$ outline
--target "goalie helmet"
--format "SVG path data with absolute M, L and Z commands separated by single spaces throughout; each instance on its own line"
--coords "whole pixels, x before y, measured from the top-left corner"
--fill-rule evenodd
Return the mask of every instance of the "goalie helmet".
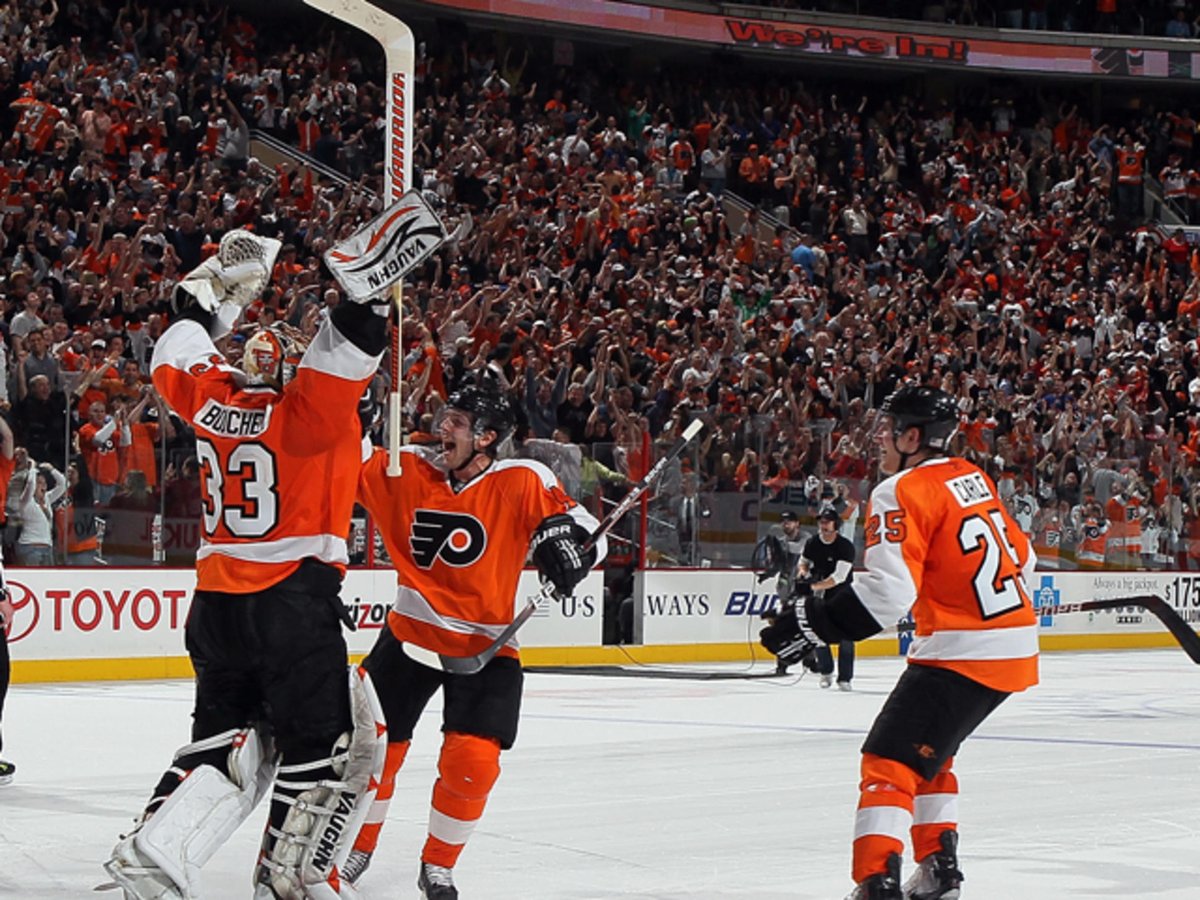
M 494 382 L 485 381 L 480 385 L 469 385 L 454 392 L 447 400 L 445 408 L 463 411 L 471 416 L 472 432 L 478 438 L 488 430 L 496 432 L 496 438 L 486 450 L 494 456 L 500 445 L 508 438 L 515 428 L 515 414 L 510 402 L 503 392 Z
M 287 353 L 283 340 L 273 331 L 265 329 L 253 334 L 246 342 L 243 350 L 242 367 L 251 384 L 267 385 L 277 390 L 281 390 L 285 381 L 285 361 Z
M 957 430 L 959 422 L 958 408 L 952 397 L 940 389 L 921 386 L 907 386 L 898 389 L 883 401 L 880 411 L 885 416 L 890 417 L 893 437 L 897 439 L 908 427 L 918 427 L 921 431 L 920 449 L 930 449 L 942 452 L 948 450 L 951 439 Z

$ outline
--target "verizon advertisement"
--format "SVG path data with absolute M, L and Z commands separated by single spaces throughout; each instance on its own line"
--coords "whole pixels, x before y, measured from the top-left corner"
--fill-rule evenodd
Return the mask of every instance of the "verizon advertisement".
M 687 570 L 683 571 L 647 570 L 639 575 L 641 644 L 737 643 L 757 639 L 762 613 L 779 605 L 773 578 L 758 584 L 752 571 Z M 1200 573 L 1116 572 L 1038 572 L 1032 585 L 1034 605 L 1041 611 L 1040 624 L 1044 635 L 1082 635 L 1167 634 L 1159 619 L 1137 607 L 1059 615 L 1055 615 L 1054 607 L 1091 600 L 1150 594 L 1161 596 L 1194 628 L 1200 625 Z M 894 635 L 888 638 L 899 646 L 900 640 Z M 1102 639 L 1095 646 L 1104 646 Z
M 538 609 L 517 634 L 520 646 L 527 647 L 599 646 L 602 640 L 602 617 L 603 575 L 598 571 L 592 571 L 579 586 L 573 596 L 552 601 L 539 598 L 540 584 L 535 570 L 524 570 L 519 581 L 515 609 L 521 609 L 531 600 L 538 599 Z M 349 607 L 358 629 L 346 635 L 351 653 L 367 653 L 386 621 L 386 615 L 392 604 L 396 587 L 395 575 L 391 570 L 351 570 L 343 584 L 342 599 Z
M 111 569 L 8 569 L 6 573 L 16 612 L 9 638 L 12 661 L 39 660 L 135 659 L 185 656 L 183 633 L 194 585 L 194 574 L 191 570 Z M 603 579 L 599 572 L 592 572 L 572 597 L 540 602 L 538 611 L 518 634 L 524 646 L 595 646 L 600 644 Z M 367 653 L 384 624 L 395 593 L 395 574 L 390 570 L 350 570 L 341 594 L 359 628 L 346 636 L 352 653 Z M 520 607 L 539 594 L 537 574 L 531 570 L 522 573 L 517 601 Z

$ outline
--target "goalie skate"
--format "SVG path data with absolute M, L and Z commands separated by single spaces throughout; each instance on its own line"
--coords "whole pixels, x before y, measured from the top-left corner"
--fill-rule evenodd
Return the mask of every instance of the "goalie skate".
M 122 889 L 125 900 L 184 900 L 186 895 L 162 869 L 136 848 L 135 841 L 136 830 L 123 837 L 114 849 L 112 858 L 104 863 L 104 869 L 113 879 L 112 883 L 96 886 L 96 891 Z

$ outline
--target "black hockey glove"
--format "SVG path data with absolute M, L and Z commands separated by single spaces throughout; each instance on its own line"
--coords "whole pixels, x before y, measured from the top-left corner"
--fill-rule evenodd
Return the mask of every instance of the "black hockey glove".
M 594 547 L 585 554 L 583 546 L 588 536 L 587 531 L 567 514 L 557 514 L 548 517 L 541 522 L 531 539 L 531 552 L 533 561 L 543 582 L 549 582 L 560 595 L 569 595 L 595 563 L 597 555 Z
M 813 591 L 810 578 L 807 576 L 799 576 L 793 585 L 791 599 L 795 602 L 802 602 L 809 597 L 813 596 Z
M 803 604 L 796 604 L 790 608 L 781 610 L 773 623 L 760 631 L 760 640 L 763 646 L 788 666 L 804 661 L 820 646 L 824 643 L 809 626 Z
M 760 614 L 760 619 L 772 623 L 780 616 L 791 613 L 795 603 L 794 599 L 780 597 L 778 606 L 774 606 Z

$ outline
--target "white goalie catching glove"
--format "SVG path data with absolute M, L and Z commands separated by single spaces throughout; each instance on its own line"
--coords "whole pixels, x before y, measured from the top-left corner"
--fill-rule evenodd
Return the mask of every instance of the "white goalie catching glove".
M 242 228 L 227 232 L 222 238 L 218 252 L 205 260 L 182 279 L 178 287 L 191 295 L 203 310 L 216 314 L 222 305 L 228 304 L 238 310 L 253 302 L 267 285 L 281 242 L 273 238 L 260 237 Z

